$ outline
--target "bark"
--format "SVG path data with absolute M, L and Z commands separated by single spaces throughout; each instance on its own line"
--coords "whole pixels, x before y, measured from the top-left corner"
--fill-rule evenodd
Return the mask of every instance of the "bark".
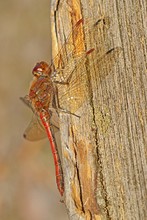
M 59 103 L 63 109 L 67 110 L 72 113 L 60 113 L 60 122 L 62 149 L 62 157 L 65 186 L 64 201 L 70 219 L 143 219 L 147 219 L 147 166 L 146 162 L 147 152 L 147 106 L 146 102 L 147 94 L 147 59 L 146 50 L 147 40 L 146 13 L 147 3 L 145 0 L 135 1 L 111 1 L 107 0 L 103 1 L 75 0 L 52 1 L 52 48 L 53 58 L 60 50 L 60 56 L 55 57 L 55 67 L 58 69 L 64 69 L 63 74 L 67 73 L 66 80 L 72 71 L 72 76 L 69 85 L 58 85 L 58 91 Z M 77 28 L 76 24 L 83 17 L 85 24 Z M 62 46 L 66 40 L 68 42 L 65 49 Z M 78 103 L 78 98 L 74 102 L 74 97 L 79 97 L 80 101 Z M 73 68 L 74 58 L 77 66 Z M 76 89 L 71 88 L 75 82 Z M 81 117 L 74 116 L 73 113 Z M 71 50 L 72 54 L 68 55 Z M 73 33 L 68 37 L 69 33 Z M 94 52 L 90 50 L 94 48 Z M 83 51 L 91 51 L 86 53 Z

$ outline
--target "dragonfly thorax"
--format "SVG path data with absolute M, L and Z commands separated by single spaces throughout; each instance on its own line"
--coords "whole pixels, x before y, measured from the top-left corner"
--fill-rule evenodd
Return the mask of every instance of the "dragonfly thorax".
M 38 77 L 36 81 L 32 83 L 29 94 L 29 99 L 31 100 L 33 107 L 34 108 L 36 112 L 40 113 L 43 109 L 48 111 L 49 108 L 52 102 L 53 92 L 53 84 L 50 78 L 44 77 Z

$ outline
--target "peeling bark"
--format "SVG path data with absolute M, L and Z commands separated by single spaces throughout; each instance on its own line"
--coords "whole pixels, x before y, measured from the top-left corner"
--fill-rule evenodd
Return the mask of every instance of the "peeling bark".
M 61 107 L 76 115 L 65 113 L 60 113 L 60 123 L 62 146 L 62 152 L 63 168 L 65 184 L 65 191 L 64 200 L 70 219 L 147 219 L 147 182 L 147 170 L 146 157 L 147 153 L 146 149 L 147 143 L 146 109 L 147 59 L 146 50 L 147 28 L 145 27 L 146 11 L 146 1 L 139 1 L 134 4 L 133 1 L 123 2 L 113 1 L 106 1 L 66 0 L 64 1 L 52 1 L 52 48 L 55 65 L 60 72 L 62 68 L 68 73 L 65 79 L 69 79 L 69 69 L 73 74 L 68 85 L 57 85 L 58 89 L 59 102 Z M 77 63 L 77 67 L 72 70 L 73 62 L 69 56 L 63 58 L 63 55 L 69 54 L 70 50 L 74 52 L 75 59 Z M 82 97 L 80 101 L 74 102 L 72 98 L 68 99 L 68 95 L 71 91 L 70 97 L 78 94 Z M 78 27 L 78 32 L 75 31 L 75 26 L 82 17 L 84 20 L 85 24 Z M 68 38 L 68 43 L 63 53 L 61 51 L 59 56 L 55 57 L 67 40 Z M 76 82 L 77 91 L 72 90 L 72 84 Z M 66 100 L 61 100 L 64 95 Z M 87 56 L 83 56 L 85 51 Z

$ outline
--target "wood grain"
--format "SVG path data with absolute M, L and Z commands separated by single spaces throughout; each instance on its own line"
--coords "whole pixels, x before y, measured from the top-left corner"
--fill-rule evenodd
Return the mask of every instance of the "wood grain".
M 81 18 L 91 22 L 83 30 L 84 42 L 85 49 L 96 48 L 96 52 L 92 54 L 83 62 L 83 66 L 76 70 L 74 74 L 80 75 L 83 70 L 85 71 L 85 94 L 87 100 L 75 113 L 81 117 L 79 118 L 69 114 L 60 114 L 60 124 L 62 144 L 62 155 L 65 184 L 65 193 L 64 200 L 70 219 L 129 219 L 147 219 L 147 135 L 147 72 L 147 34 L 146 19 L 147 15 L 146 11 L 147 5 L 145 0 L 135 1 L 108 1 L 110 0 L 100 1 L 94 0 L 70 1 L 52 1 L 52 46 L 53 56 L 56 55 L 76 23 Z M 101 63 L 98 58 L 102 54 L 112 49 L 119 47 L 123 51 L 114 59 L 109 57 Z M 97 25 L 92 30 L 91 21 L 94 25 L 97 20 Z

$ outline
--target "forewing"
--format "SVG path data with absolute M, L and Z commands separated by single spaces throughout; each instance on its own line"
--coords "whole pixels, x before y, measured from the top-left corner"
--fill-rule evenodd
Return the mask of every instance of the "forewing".
M 97 51 L 96 50 L 87 56 L 88 60 L 88 56 L 92 56 L 90 59 L 90 61 L 87 66 L 83 65 L 85 63 L 83 62 L 79 63 L 78 68 L 78 72 L 76 68 L 73 73 L 69 84 L 66 85 L 62 84 L 58 85 L 58 95 L 59 103 L 60 107 L 72 113 L 75 113 L 77 109 L 79 109 L 83 103 L 87 100 L 89 96 L 88 91 L 88 84 L 90 83 L 88 79 L 88 75 L 86 74 L 90 74 L 89 72 L 92 66 L 97 65 L 98 69 L 97 75 L 101 78 L 106 77 L 106 75 L 110 73 L 112 68 L 113 68 L 115 63 L 118 58 L 121 51 L 121 47 L 117 47 L 110 50 L 104 54 L 99 57 L 95 56 L 97 55 Z M 94 58 L 96 59 L 92 59 L 92 57 Z
M 104 17 L 100 19 L 93 23 L 93 19 L 80 19 L 75 26 L 73 30 L 65 42 L 64 46 L 61 49 L 57 55 L 52 61 L 52 66 L 54 70 L 52 77 L 54 82 L 57 83 L 58 91 L 58 98 L 60 107 L 65 110 L 69 111 L 73 113 L 81 106 L 83 102 L 87 99 L 88 95 L 87 86 L 89 84 L 86 72 L 90 71 L 91 65 L 98 65 L 99 75 L 105 75 L 103 70 L 104 67 L 108 69 L 113 65 L 115 58 L 115 54 L 118 54 L 118 49 L 112 50 L 111 52 L 107 53 L 104 45 L 106 32 L 109 27 L 109 19 Z M 93 40 L 95 43 L 92 48 L 88 45 L 89 39 L 95 38 Z M 88 56 L 93 56 L 94 60 L 92 59 L 85 68 L 85 63 L 89 60 Z
M 104 39 L 106 32 L 106 31 L 109 27 L 108 23 L 108 18 L 103 18 L 93 23 L 93 19 L 81 19 L 76 23 L 68 37 L 65 41 L 64 45 L 61 48 L 58 53 L 54 58 L 51 63 L 53 70 L 53 76 L 52 74 L 53 81 L 64 82 L 62 81 L 66 82 L 71 72 L 73 72 L 78 65 L 85 59 L 85 54 L 86 56 L 87 52 L 93 48 L 97 49 L 96 48 L 96 45 L 92 45 L 95 47 L 91 47 L 87 42 L 89 42 L 89 37 L 91 38 L 95 36 L 98 36 L 97 43 L 98 48 L 97 52 L 102 54 L 104 53 L 103 49 Z

